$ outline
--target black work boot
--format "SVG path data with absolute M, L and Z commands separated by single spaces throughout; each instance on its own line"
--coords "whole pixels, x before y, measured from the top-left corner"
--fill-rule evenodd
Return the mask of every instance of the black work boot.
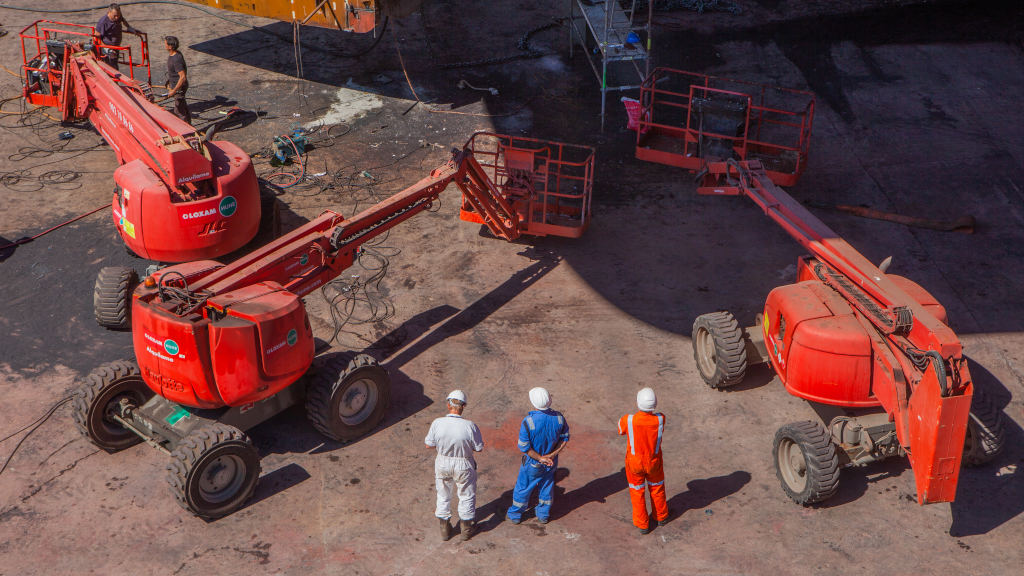
M 474 521 L 470 520 L 460 520 L 461 540 L 465 541 L 469 539 L 473 534 L 475 529 Z
M 450 524 L 448 519 L 440 518 L 440 526 L 441 536 L 443 541 L 448 541 L 452 534 L 452 528 Z

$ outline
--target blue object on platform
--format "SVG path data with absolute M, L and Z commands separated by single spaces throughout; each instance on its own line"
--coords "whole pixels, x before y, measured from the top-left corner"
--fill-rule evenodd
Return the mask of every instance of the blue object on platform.
M 638 35 L 637 34 L 633 32 L 629 32 L 628 36 L 627 37 L 627 42 L 637 44 L 635 43 L 640 43 L 640 39 Z

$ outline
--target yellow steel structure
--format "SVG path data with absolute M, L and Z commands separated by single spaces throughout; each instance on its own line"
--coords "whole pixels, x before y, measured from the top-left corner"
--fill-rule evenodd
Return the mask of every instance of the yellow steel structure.
M 375 0 L 187 0 L 194 3 L 239 13 L 303 24 L 332 28 L 358 33 L 372 32 L 375 28 L 379 2 Z

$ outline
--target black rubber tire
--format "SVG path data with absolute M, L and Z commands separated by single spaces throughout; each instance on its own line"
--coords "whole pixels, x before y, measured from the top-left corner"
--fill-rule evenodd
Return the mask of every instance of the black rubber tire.
M 976 386 L 973 394 L 962 458 L 962 466 L 971 467 L 981 466 L 993 460 L 1002 450 L 1005 444 L 1005 415 L 980 388 Z
M 171 454 L 171 461 L 167 467 L 167 482 L 176 501 L 185 509 L 200 517 L 211 519 L 223 517 L 239 509 L 254 493 L 261 470 L 259 453 L 247 435 L 237 428 L 218 422 L 205 427 L 191 434 L 182 440 Z
M 123 398 L 127 398 L 135 406 L 141 406 L 155 394 L 150 390 L 143 380 L 136 363 L 127 361 L 117 361 L 95 369 L 78 386 L 72 394 L 72 416 L 78 430 L 94 444 L 107 452 L 115 452 L 141 442 L 141 438 L 109 417 L 111 409 Z
M 386 370 L 368 355 L 360 354 L 347 363 L 343 357 L 334 357 L 324 360 L 311 379 L 307 390 L 306 409 L 308 418 L 317 430 L 331 439 L 346 442 L 359 438 L 374 429 L 384 416 L 390 401 L 390 379 Z
M 705 383 L 712 388 L 720 389 L 735 385 L 743 380 L 747 366 L 747 356 L 743 330 L 730 312 L 722 311 L 700 315 L 694 322 L 692 332 L 692 344 L 694 352 L 694 358 L 701 376 Z
M 97 323 L 102 327 L 112 330 L 129 330 L 131 326 L 131 313 L 132 295 L 139 281 L 137 274 L 131 267 L 102 267 L 97 277 L 94 288 L 94 316 Z
M 778 478 L 785 493 L 795 502 L 804 506 L 824 501 L 836 494 L 839 483 L 839 469 L 836 448 L 828 432 L 820 422 L 804 421 L 785 425 L 776 432 L 773 444 L 773 460 Z

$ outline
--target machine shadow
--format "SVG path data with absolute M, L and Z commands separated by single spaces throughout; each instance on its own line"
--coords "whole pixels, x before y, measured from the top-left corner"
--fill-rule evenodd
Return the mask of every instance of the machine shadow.
M 311 475 L 302 467 L 295 463 L 291 463 L 265 474 L 260 477 L 252 497 L 236 514 L 261 502 L 277 494 L 285 491 L 309 479 Z M 209 523 L 215 522 L 217 520 L 205 520 Z
M 446 339 L 472 329 L 556 267 L 561 259 L 543 250 L 527 247 L 521 254 L 531 258 L 533 262 L 512 275 L 504 282 L 461 311 L 447 305 L 442 305 L 420 313 L 382 336 L 361 351 L 375 356 L 387 370 L 391 380 L 391 404 L 382 421 L 372 432 L 348 444 L 355 443 L 379 433 L 401 422 L 432 404 L 432 400 L 424 394 L 422 384 L 400 370 L 404 365 Z M 323 438 L 306 422 L 304 410 L 298 405 L 271 419 L 274 424 L 257 426 L 249 432 L 257 445 L 268 453 L 307 453 L 316 454 L 333 451 L 347 444 Z M 331 356 L 353 357 L 357 352 L 332 352 Z
M 976 392 L 980 391 L 988 396 L 998 409 L 1004 412 L 1005 432 L 1004 450 L 987 464 L 976 468 L 964 468 L 961 473 L 956 500 L 951 504 L 952 522 L 949 531 L 950 536 L 959 537 L 985 534 L 1019 516 L 1024 510 L 1024 470 L 1020 467 L 1024 459 L 1024 430 L 1004 411 L 1012 396 L 1008 389 L 983 365 L 968 357 Z
M 726 475 L 702 479 L 697 479 L 687 482 L 687 490 L 675 495 L 668 499 L 669 516 L 668 521 L 673 521 L 680 517 L 688 510 L 696 510 L 705 508 L 714 502 L 737 492 L 751 480 L 750 472 L 739 470 Z
M 346 88 L 387 97 L 414 100 L 404 76 L 394 70 L 398 64 L 395 54 L 395 33 L 388 29 L 380 39 L 373 34 L 357 35 L 311 26 L 301 28 L 301 52 L 302 76 L 298 75 L 291 23 L 274 22 L 267 25 L 238 32 L 191 45 L 190 49 L 257 69 L 292 76 L 295 82 L 310 81 L 330 86 Z M 452 89 L 466 72 L 440 70 L 423 55 L 407 48 L 402 54 L 407 66 L 416 73 L 410 78 L 424 102 L 448 105 L 454 108 L 494 98 L 479 91 Z M 285 80 L 252 79 L 255 86 L 268 82 L 290 82 Z M 373 43 L 376 47 L 364 57 L 351 57 L 367 49 Z

